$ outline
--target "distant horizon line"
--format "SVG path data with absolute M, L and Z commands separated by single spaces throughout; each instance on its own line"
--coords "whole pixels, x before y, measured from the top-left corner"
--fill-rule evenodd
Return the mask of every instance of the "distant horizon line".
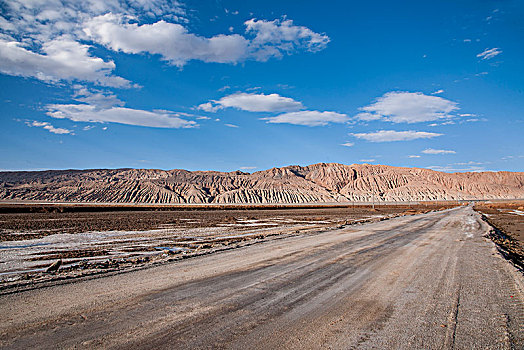
M 418 169 L 437 172 L 440 173 L 477 173 L 492 172 L 496 173 L 499 172 L 520 173 L 524 171 L 494 170 L 447 171 L 431 169 L 432 168 L 402 166 L 381 164 L 361 163 L 355 163 L 347 164 L 335 162 L 320 162 L 312 164 L 304 165 L 293 164 L 282 166 L 276 166 L 269 168 L 253 171 L 258 168 L 248 169 L 238 169 L 229 171 L 211 170 L 191 170 L 180 168 L 173 168 L 169 169 L 155 168 L 124 167 L 94 168 L 39 168 L 27 170 L 0 169 L 0 173 L 40 172 L 63 171 L 85 171 L 108 170 L 139 170 L 162 171 L 168 172 L 178 170 L 192 172 L 206 172 L 229 173 L 241 172 L 247 174 L 251 174 L 266 171 L 273 169 L 279 169 L 293 167 L 300 167 L 304 168 L 323 164 L 326 165 L 361 166 L 367 166 L 378 167 L 376 166 L 399 168 L 414 169 Z

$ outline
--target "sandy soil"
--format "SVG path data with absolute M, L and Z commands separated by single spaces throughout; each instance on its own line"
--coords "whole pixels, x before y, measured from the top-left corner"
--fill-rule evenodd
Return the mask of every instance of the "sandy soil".
M 484 237 L 490 228 L 469 206 L 448 211 L 406 216 L 378 222 L 331 229 L 321 232 L 279 239 L 136 271 L 10 294 L 0 295 L 0 346 L 7 349 L 46 348 L 185 349 L 190 348 L 277 349 L 522 349 L 524 345 L 524 300 L 522 275 L 498 254 L 493 243 Z
M 483 218 L 495 228 L 489 235 L 491 239 L 500 246 L 504 254 L 524 270 L 524 201 L 503 201 L 505 202 L 483 203 L 475 204 L 475 209 L 483 215 Z

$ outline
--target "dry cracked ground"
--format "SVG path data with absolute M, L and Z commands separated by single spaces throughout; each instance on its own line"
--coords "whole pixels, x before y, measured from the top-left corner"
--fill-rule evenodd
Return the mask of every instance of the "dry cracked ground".
M 178 348 L 283 349 L 522 349 L 524 345 L 524 283 L 522 271 L 503 258 L 492 241 L 485 238 L 492 229 L 470 205 L 447 210 L 398 217 L 356 225 L 341 225 L 298 235 L 285 235 L 248 245 L 151 267 L 93 278 L 75 279 L 73 283 L 49 283 L 46 287 L 13 292 L 6 289 L 0 297 L 0 346 L 7 349 L 56 348 L 174 349 Z

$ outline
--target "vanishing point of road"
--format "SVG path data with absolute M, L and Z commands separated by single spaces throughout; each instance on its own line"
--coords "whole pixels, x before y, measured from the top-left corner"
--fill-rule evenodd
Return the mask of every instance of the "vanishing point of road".
M 499 255 L 493 243 L 484 237 L 489 228 L 469 206 L 445 211 L 397 218 L 370 224 L 351 226 L 319 233 L 273 240 L 245 247 L 180 261 L 156 267 L 0 296 L 0 346 L 8 349 L 55 348 L 187 349 L 192 348 L 276 349 L 524 349 L 524 310 L 523 275 Z

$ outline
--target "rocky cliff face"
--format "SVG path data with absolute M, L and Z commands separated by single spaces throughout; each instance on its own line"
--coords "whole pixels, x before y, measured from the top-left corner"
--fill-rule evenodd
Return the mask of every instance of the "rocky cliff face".
M 405 168 L 377 165 L 349 165 L 321 163 L 305 167 L 293 166 L 271 169 L 254 173 L 201 171 L 132 169 L 101 170 L 75 170 L 32 172 L 0 172 L 0 200 L 35 200 L 85 202 L 150 203 L 298 203 L 368 201 L 395 201 L 518 198 L 524 198 L 524 173 L 509 172 L 459 173 L 451 174 L 416 168 Z

